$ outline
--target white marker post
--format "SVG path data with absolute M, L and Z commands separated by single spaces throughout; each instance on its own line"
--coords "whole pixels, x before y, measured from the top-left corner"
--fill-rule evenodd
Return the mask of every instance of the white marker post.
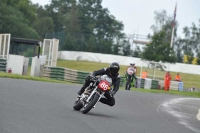
M 197 114 L 197 118 L 200 122 L 200 110 L 199 108 L 199 113 Z

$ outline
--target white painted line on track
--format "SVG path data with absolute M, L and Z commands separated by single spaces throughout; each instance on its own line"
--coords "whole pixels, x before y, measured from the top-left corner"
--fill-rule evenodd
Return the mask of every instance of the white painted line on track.
M 200 101 L 200 99 L 194 98 L 175 98 L 177 99 L 173 99 L 169 101 L 166 101 L 160 105 L 165 108 L 164 109 L 164 110 L 173 116 L 177 118 L 178 118 L 179 122 L 179 123 L 192 130 L 195 132 L 199 132 L 198 133 L 200 132 L 200 130 L 193 127 L 187 120 L 187 119 L 191 117 L 188 115 L 186 114 L 188 113 L 184 113 L 179 110 L 175 110 L 175 107 L 179 107 L 179 104 L 182 104 L 180 103 L 184 104 L 184 102 L 188 101 L 192 103 L 195 99 L 196 100 Z M 199 113 L 197 114 L 197 118 L 200 122 L 200 110 L 199 108 Z M 198 113 L 198 110 L 197 111 Z
M 197 115 L 197 118 L 200 122 L 200 108 L 199 111 Z

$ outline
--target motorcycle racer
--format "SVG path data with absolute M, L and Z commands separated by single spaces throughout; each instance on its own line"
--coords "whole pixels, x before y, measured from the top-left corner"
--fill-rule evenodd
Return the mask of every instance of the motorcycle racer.
M 131 85 L 133 82 L 133 80 L 134 78 L 137 84 L 136 72 L 137 74 L 137 67 L 136 67 L 134 62 L 130 62 L 130 66 L 128 66 L 125 72 L 125 79 L 127 79 L 128 75 L 127 71 L 129 68 L 134 69 L 135 72 L 132 74 L 133 79 L 132 77 Z
M 109 77 L 113 79 L 112 80 L 113 90 L 105 93 L 105 95 L 104 93 L 105 98 L 101 98 L 100 101 L 101 102 L 110 106 L 114 106 L 115 104 L 115 100 L 114 96 L 119 89 L 120 80 L 120 76 L 118 72 L 119 72 L 120 68 L 119 64 L 115 62 L 113 62 L 113 64 L 112 62 L 108 68 L 103 68 L 99 70 L 92 72 L 92 74 L 91 74 L 85 79 L 85 83 L 84 84 L 79 91 L 78 93 L 79 97 L 85 90 L 89 85 L 94 77 L 99 75 L 103 75 L 105 74 L 109 76 Z

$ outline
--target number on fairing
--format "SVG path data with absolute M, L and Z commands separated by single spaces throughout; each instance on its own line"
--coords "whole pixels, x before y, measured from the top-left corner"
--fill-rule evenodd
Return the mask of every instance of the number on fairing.
M 103 90 L 107 90 L 109 86 L 104 82 L 103 81 L 100 85 L 100 86 Z

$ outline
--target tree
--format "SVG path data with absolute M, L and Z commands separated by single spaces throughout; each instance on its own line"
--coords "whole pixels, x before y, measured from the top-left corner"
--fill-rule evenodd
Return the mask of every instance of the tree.
M 0 5 L 1 9 L 0 16 L 0 31 L 9 33 L 8 32 L 12 33 L 12 36 L 21 37 L 34 38 L 38 38 L 42 39 L 48 36 L 49 37 L 56 37 L 53 35 L 57 35 L 57 33 L 62 33 L 62 37 L 55 36 L 63 43 L 60 50 L 71 50 L 86 51 L 113 54 L 113 53 L 118 54 L 120 50 L 120 45 L 117 44 L 116 38 L 121 39 L 125 36 L 123 32 L 122 34 L 123 26 L 122 22 L 116 20 L 114 16 L 110 14 L 108 9 L 102 7 L 102 0 L 78 0 L 80 1 L 72 0 L 51 0 L 51 3 L 43 7 L 38 4 L 34 4 L 29 0 L 2 0 Z M 3 8 L 2 4 L 5 5 Z
M 123 38 L 124 34 L 123 32 L 122 34 L 123 26 L 122 22 L 116 20 L 114 16 L 110 14 L 107 8 L 103 8 L 101 4 L 102 4 L 102 0 L 78 0 L 80 1 L 72 0 L 51 0 L 51 3 L 49 5 L 45 5 L 45 8 L 39 7 L 39 5 L 36 5 L 37 13 L 37 18 L 34 22 L 33 26 L 43 38 L 45 32 L 49 32 L 47 30 L 52 28 L 53 24 L 54 26 L 53 33 L 62 32 L 60 31 L 65 31 L 64 43 L 61 47 L 62 50 L 74 50 L 85 51 L 105 53 L 112 54 L 114 50 L 114 46 L 116 43 L 116 38 Z M 118 48 L 115 49 L 115 53 L 119 53 Z M 47 18 L 50 23 L 50 24 L 47 24 Z M 51 23 L 50 18 L 54 21 Z
M 198 64 L 197 60 L 198 62 L 198 58 L 194 58 L 192 62 L 193 65 L 194 63 L 194 65 Z
M 73 0 L 72 5 L 68 13 L 66 13 L 66 16 L 64 20 L 64 26 L 66 31 L 72 33 L 80 33 L 80 22 L 78 14 L 77 4 L 75 0 L 74 2 Z
M 32 39 L 38 39 L 39 37 L 36 31 L 30 27 L 29 28 L 28 23 L 21 12 L 15 9 L 11 6 L 9 6 L 4 3 L 0 2 L 0 33 L 8 33 L 12 34 L 13 37 L 29 38 Z
M 116 40 L 116 44 L 113 45 L 113 54 L 115 55 L 119 55 L 120 53 L 120 48 L 122 47 L 120 43 L 120 39 L 119 38 Z
M 192 25 L 190 28 L 186 26 L 186 27 L 183 28 L 184 38 L 178 38 L 176 42 L 176 47 L 180 47 L 178 48 L 182 50 L 181 51 L 180 53 L 186 55 L 188 59 L 188 62 L 184 62 L 187 63 L 191 64 L 195 58 L 195 56 L 196 54 L 198 58 L 198 54 L 200 50 L 200 27 L 197 27 L 193 22 Z M 198 60 L 197 61 L 198 63 Z
M 183 63 L 187 63 L 191 62 L 191 60 L 193 56 L 192 47 L 190 39 L 190 31 L 188 27 L 184 27 L 183 30 L 184 35 L 185 33 L 185 38 L 183 39 L 179 37 L 176 41 L 175 43 L 175 47 L 177 50 L 177 54 L 179 51 L 179 55 L 182 55 L 183 59 Z M 180 60 L 180 56 L 178 56 L 179 58 L 179 62 Z M 187 58 L 187 62 L 186 60 Z
M 46 11 L 47 11 L 49 16 L 47 17 L 51 17 L 53 21 L 54 25 L 54 32 L 59 32 L 65 30 L 64 28 L 65 24 L 65 20 L 68 15 L 69 12 L 72 6 L 72 3 L 76 0 L 51 0 L 51 1 L 50 5 L 45 5 Z
M 30 26 L 35 19 L 36 17 L 35 8 L 30 0 L 19 0 L 19 1 L 14 7 L 20 11 L 23 15 L 24 17 L 27 21 L 29 25 Z
M 122 47 L 118 44 L 114 44 L 116 45 L 113 45 L 113 54 L 115 55 L 119 55 L 120 47 Z
M 169 42 L 165 40 L 166 36 L 166 35 L 165 31 L 161 31 L 157 33 L 156 33 L 153 35 L 151 43 L 147 45 L 144 49 L 143 53 L 142 54 L 142 59 L 145 60 L 153 61 L 158 62 L 160 61 L 165 62 L 175 63 L 176 61 L 175 54 L 171 47 L 170 49 L 170 44 Z
M 142 52 L 139 46 L 136 46 L 135 50 L 133 52 L 133 57 L 141 57 Z
M 162 31 L 163 26 L 166 25 L 166 21 L 170 18 L 168 18 L 166 10 L 162 10 L 160 11 L 156 11 L 154 12 L 155 16 L 154 18 L 155 22 L 155 25 L 152 25 L 151 28 L 155 34 L 156 33 L 160 31 L 161 29 Z
M 175 51 L 176 57 L 176 62 L 182 63 L 183 61 L 183 57 L 182 46 L 180 42 L 181 40 L 179 37 L 174 43 L 174 48 L 176 52 Z
M 36 17 L 35 11 L 35 7 L 34 6 L 30 0 L 2 0 L 2 4 L 3 2 L 4 4 L 13 8 L 16 10 L 20 11 L 23 15 L 24 19 L 24 22 L 26 19 L 27 23 L 28 21 L 29 27 L 35 19 Z
M 130 56 L 131 55 L 130 44 L 129 40 L 125 40 L 124 38 L 122 46 L 123 48 L 123 52 L 124 56 Z
M 122 33 L 121 32 L 123 29 L 123 24 L 120 22 L 116 20 L 114 16 L 110 15 L 108 9 L 104 8 L 101 6 L 102 0 L 80 0 L 78 4 L 79 18 L 80 22 L 80 27 L 81 33 L 84 37 L 85 38 L 85 42 L 89 45 L 98 46 L 96 47 L 97 49 L 99 45 L 100 46 L 100 50 L 96 49 L 93 51 L 97 52 L 101 51 L 99 52 L 105 53 L 112 54 L 114 43 L 116 42 L 115 39 L 118 38 L 122 37 Z M 91 38 L 93 38 L 93 44 L 89 44 L 88 42 L 90 39 L 90 43 L 92 43 Z
M 151 37 L 151 43 L 146 46 L 142 54 L 142 58 L 143 60 L 147 60 L 159 62 L 159 61 L 166 62 L 175 63 L 176 61 L 175 53 L 173 49 L 173 48 L 170 47 L 171 38 L 172 28 L 172 24 L 173 18 L 169 16 L 167 16 L 167 12 L 164 10 L 160 11 L 155 11 L 155 18 L 154 16 L 155 21 L 155 25 L 152 25 L 151 28 L 153 31 L 153 35 L 150 35 L 149 33 L 148 37 Z M 175 31 L 175 35 L 176 37 L 176 33 L 177 25 L 176 23 Z
M 198 63 L 200 66 L 200 53 L 197 53 L 197 59 L 198 57 L 197 61 L 197 65 Z
M 49 17 L 48 13 L 43 7 L 38 5 L 37 3 L 36 5 L 34 5 L 36 9 L 37 18 L 35 20 L 32 25 L 32 26 L 37 32 L 42 39 L 45 38 L 45 34 L 48 33 L 54 32 L 54 23 L 52 18 L 50 17 Z

